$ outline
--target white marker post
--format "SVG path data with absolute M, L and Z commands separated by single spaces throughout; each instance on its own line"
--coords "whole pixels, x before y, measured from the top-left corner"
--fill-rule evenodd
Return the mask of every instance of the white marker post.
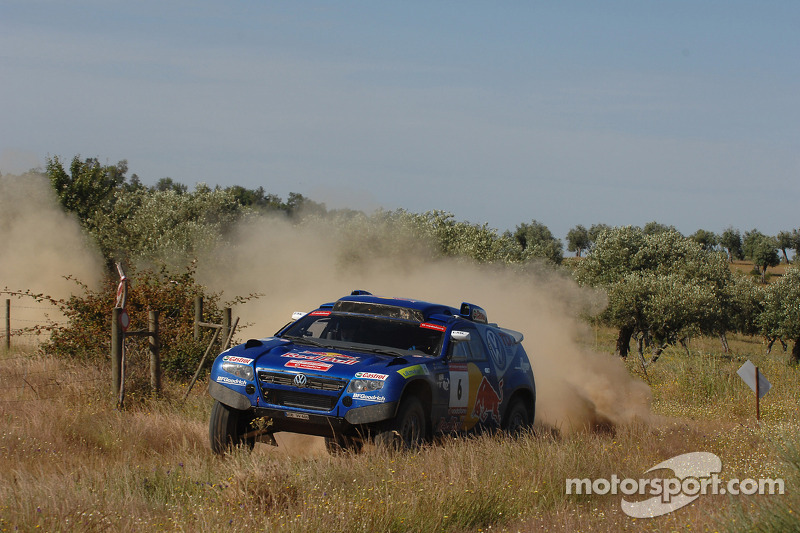
M 758 368 L 752 362 L 748 360 L 740 368 L 737 373 L 741 378 L 756 394 L 756 414 L 757 420 L 760 420 L 760 400 L 771 388 L 771 384 L 764 375 L 760 373 Z

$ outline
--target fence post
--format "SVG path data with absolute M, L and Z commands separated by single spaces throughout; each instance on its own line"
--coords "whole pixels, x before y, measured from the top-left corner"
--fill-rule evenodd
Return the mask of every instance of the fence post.
M 222 331 L 220 337 L 224 341 L 229 338 L 231 328 L 232 318 L 232 309 L 228 307 L 224 309 L 222 321 Z M 228 346 L 222 346 L 222 350 L 226 350 Z
M 150 364 L 151 384 L 151 391 L 157 395 L 161 393 L 161 374 L 160 351 L 159 324 L 159 311 L 155 310 L 150 310 L 148 327 L 149 335 Z
M 121 383 L 121 371 L 123 340 L 123 334 L 119 319 L 122 309 L 115 307 L 112 311 L 111 340 L 111 358 L 112 390 L 115 399 L 119 400 Z
M 11 344 L 11 321 L 10 317 L 11 311 L 11 299 L 6 299 L 5 303 L 6 315 L 5 313 L 6 321 L 5 319 L 6 333 L 6 351 L 10 350 Z
M 200 339 L 200 331 L 203 313 L 203 296 L 196 296 L 195 301 L 194 333 L 194 340 L 196 341 Z

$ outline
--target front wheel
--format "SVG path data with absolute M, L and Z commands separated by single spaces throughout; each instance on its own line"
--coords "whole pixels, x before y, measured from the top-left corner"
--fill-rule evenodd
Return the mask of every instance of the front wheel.
M 335 437 L 325 437 L 325 446 L 327 451 L 332 455 L 339 455 L 347 452 L 351 452 L 356 454 L 361 452 L 363 447 L 363 441 L 361 438 L 337 434 Z
M 252 450 L 255 443 L 255 437 L 244 437 L 250 430 L 250 423 L 253 418 L 251 413 L 232 408 L 216 400 L 211 412 L 209 427 L 209 434 L 211 449 L 215 454 L 223 454 L 231 447 L 243 445 Z
M 375 437 L 376 445 L 397 449 L 406 449 L 421 445 L 427 437 L 427 427 L 425 413 L 422 403 L 418 398 L 408 397 L 402 401 L 395 417 L 381 424 Z

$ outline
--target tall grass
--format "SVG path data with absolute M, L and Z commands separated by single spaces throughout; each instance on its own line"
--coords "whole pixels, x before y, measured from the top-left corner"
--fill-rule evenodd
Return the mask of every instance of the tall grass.
M 237 451 L 222 459 L 213 455 L 207 446 L 207 424 L 211 401 L 199 385 L 183 405 L 180 385 L 168 384 L 166 398 L 154 399 L 132 391 L 126 411 L 115 410 L 106 368 L 75 365 L 22 352 L 0 355 L 0 531 L 242 531 L 404 531 L 573 530 L 578 531 L 746 529 L 768 525 L 796 525 L 798 475 L 797 370 L 786 366 L 779 353 L 764 357 L 762 345 L 745 338 L 732 340 L 734 355 L 721 355 L 711 339 L 693 340 L 689 357 L 681 350 L 668 350 L 648 371 L 654 394 L 654 420 L 598 433 L 580 432 L 562 436 L 541 432 L 514 439 L 496 435 L 446 439 L 411 452 L 391 452 L 367 446 L 362 454 L 327 455 L 312 439 L 280 439 L 289 446 L 276 448 L 259 444 L 252 453 Z M 634 520 L 620 510 L 620 496 L 566 495 L 566 478 L 640 478 L 646 470 L 672 456 L 693 451 L 710 451 L 722 457 L 724 478 L 786 477 L 785 496 L 704 496 L 687 507 L 659 518 Z M 774 385 L 762 403 L 762 422 L 755 424 L 753 395 L 734 372 L 748 358 L 758 365 Z M 630 372 L 642 372 L 631 359 Z

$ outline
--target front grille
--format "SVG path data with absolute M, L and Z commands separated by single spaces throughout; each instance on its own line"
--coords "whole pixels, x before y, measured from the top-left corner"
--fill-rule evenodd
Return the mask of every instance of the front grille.
M 347 384 L 347 380 L 343 379 L 314 376 L 307 375 L 307 382 L 305 387 L 297 388 L 294 383 L 295 373 L 258 371 L 258 377 L 262 384 L 262 392 L 266 401 L 271 404 L 276 405 L 323 411 L 330 411 L 335 407 L 339 396 Z M 271 385 L 277 385 L 279 388 L 272 388 Z M 283 389 L 288 386 L 291 390 Z
M 304 389 L 318 390 L 335 392 L 339 392 L 346 386 L 347 380 L 335 378 L 327 378 L 307 375 L 307 382 Z M 265 384 L 281 385 L 282 386 L 295 387 L 294 383 L 294 379 L 297 374 L 293 373 L 259 371 L 258 374 L 260 381 Z
M 265 392 L 268 402 L 274 404 L 289 407 L 293 407 L 324 411 L 329 411 L 333 409 L 337 402 L 337 397 L 310 393 L 302 393 L 280 390 L 270 390 Z

